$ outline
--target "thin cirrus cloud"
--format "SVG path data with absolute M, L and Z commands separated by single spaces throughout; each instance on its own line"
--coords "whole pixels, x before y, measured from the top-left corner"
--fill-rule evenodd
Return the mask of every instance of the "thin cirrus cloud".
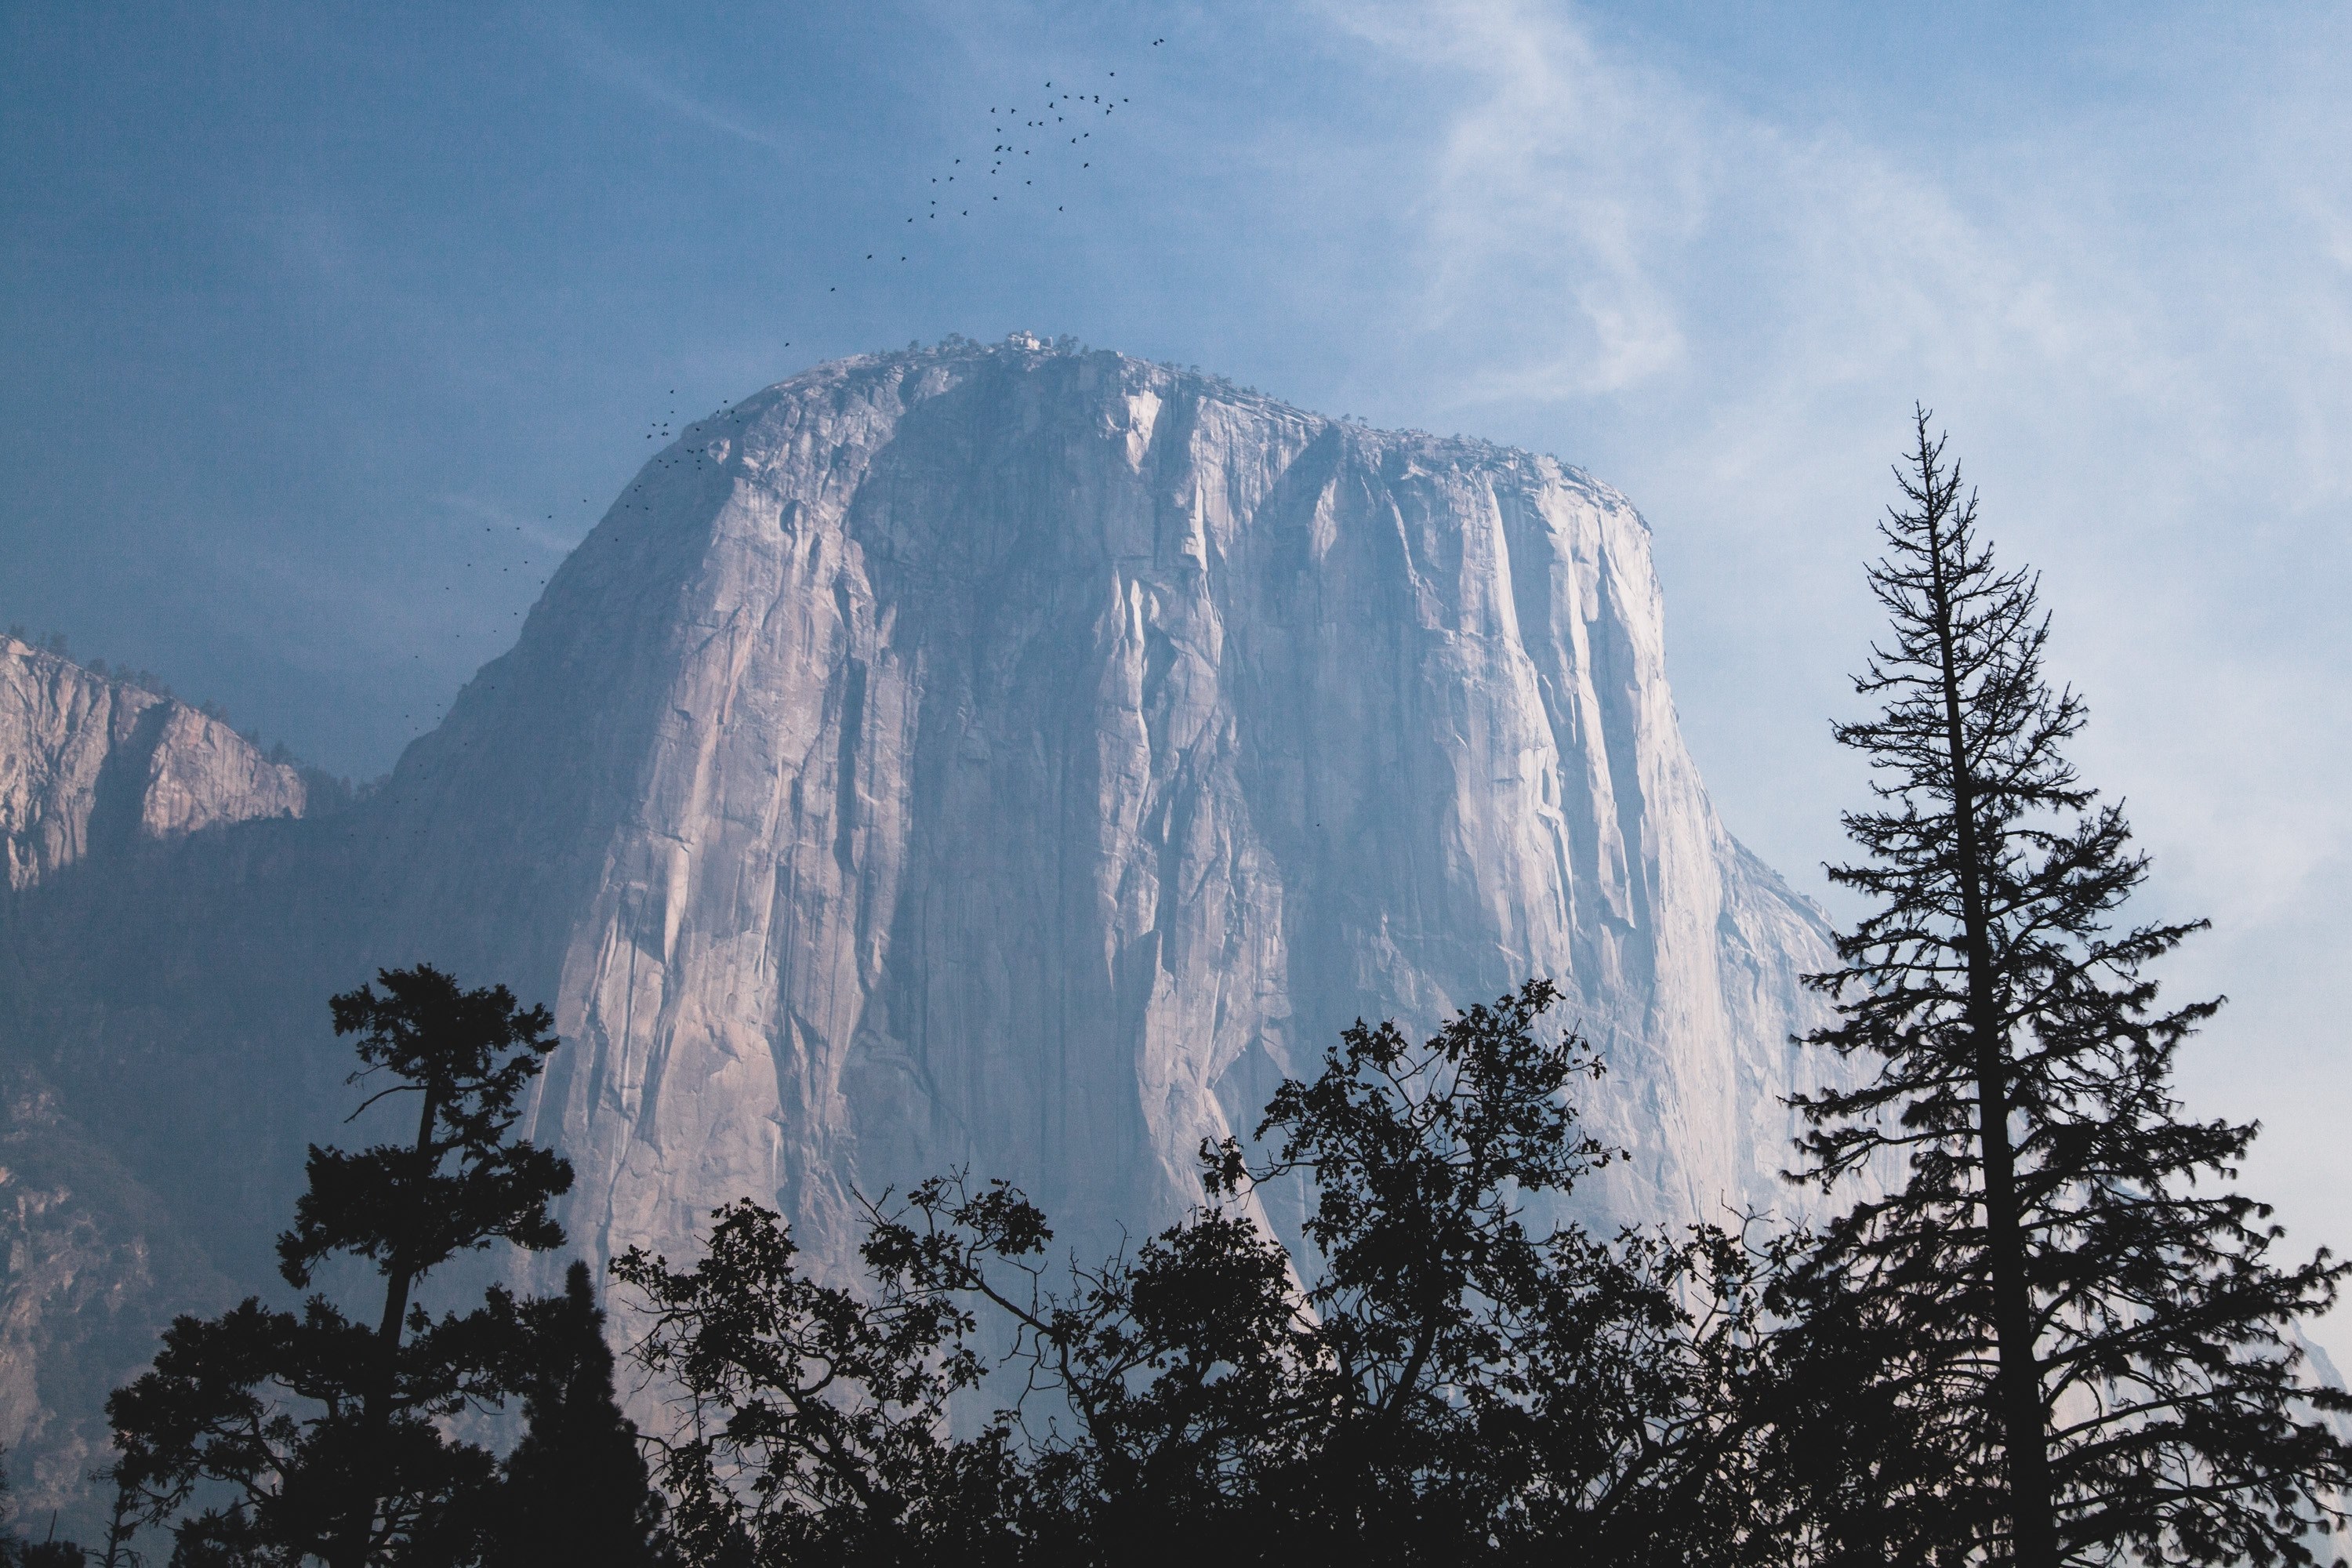
M 793 145 L 783 135 L 754 124 L 738 112 L 705 100 L 643 60 L 611 45 L 582 24 L 562 26 L 553 34 L 569 63 L 584 77 L 634 97 L 688 122 L 788 160 L 795 156 Z
M 1468 403 L 1603 395 L 1669 373 L 1685 361 L 1687 345 L 1668 276 L 1676 251 L 1700 234 L 1710 153 L 1692 111 L 1669 83 L 1602 59 L 1569 16 L 1519 5 L 1453 3 L 1434 6 L 1318 7 L 1332 28 L 1394 61 L 1412 63 L 1436 92 L 1458 94 L 1461 105 L 1420 155 L 1409 318 L 1423 353 L 1448 338 L 1466 363 L 1456 374 L 1457 395 Z

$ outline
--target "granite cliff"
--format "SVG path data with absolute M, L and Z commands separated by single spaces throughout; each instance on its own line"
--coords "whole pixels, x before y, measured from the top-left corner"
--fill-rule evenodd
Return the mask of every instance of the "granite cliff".
M 225 723 L 171 698 L 104 676 L 11 637 L 0 637 L 0 850 L 9 889 L 24 889 L 89 855 L 143 841 L 168 840 L 203 828 L 261 817 L 300 816 L 306 789 L 295 768 L 269 761 Z
M 1266 1092 L 1360 1014 L 1425 1025 L 1536 973 L 1555 976 L 1616 1068 L 1593 1114 L 1633 1154 L 1612 1199 L 1623 1215 L 1680 1219 L 1775 1194 L 1799 972 L 1824 961 L 1820 922 L 1723 831 L 1675 729 L 1645 525 L 1617 493 L 1555 460 L 1468 441 L 1369 430 L 1112 353 L 1068 354 L 1019 343 L 826 365 L 698 424 L 645 469 L 553 580 L 513 651 L 488 667 L 394 780 L 393 841 L 469 841 L 406 890 L 413 904 L 498 910 L 477 939 L 483 963 L 536 972 L 573 1047 L 551 1075 L 539 1126 L 582 1166 L 574 1229 L 602 1246 L 682 1240 L 718 1198 L 769 1194 L 840 1258 L 859 1192 L 949 1163 L 1014 1178 L 1088 1235 L 1163 1220 L 1190 1200 L 1199 1142 L 1251 1124 Z
M 1192 1200 L 1200 1140 L 1249 1128 L 1268 1091 L 1360 1015 L 1422 1026 L 1540 973 L 1612 1066 L 1587 1100 L 1598 1130 L 1633 1152 L 1590 1197 L 1615 1217 L 1675 1221 L 1779 1200 L 1803 973 L 1828 962 L 1822 921 L 1725 832 L 1676 731 L 1646 525 L 1616 491 L 1550 457 L 1323 418 L 1196 374 L 1019 338 L 841 361 L 796 375 L 696 425 L 639 473 L 550 583 L 512 650 L 485 667 L 373 797 L 316 820 L 257 784 L 215 814 L 264 818 L 169 840 L 119 870 L 69 860 L 107 818 L 106 763 L 65 760 L 95 719 L 0 733 L 14 760 L 8 787 L 46 804 L 8 818 L 15 893 L 0 912 L 0 1051 L 56 1086 L 47 1108 L 164 1204 L 221 1276 L 259 1289 L 309 1137 L 352 1138 L 322 999 L 381 965 L 423 960 L 551 1002 L 566 1041 L 543 1083 L 530 1127 L 581 1170 L 567 1221 L 582 1248 L 688 1247 L 712 1205 L 748 1194 L 782 1207 L 826 1266 L 846 1267 L 862 1195 L 948 1166 L 1020 1182 L 1088 1249 L 1165 1220 Z

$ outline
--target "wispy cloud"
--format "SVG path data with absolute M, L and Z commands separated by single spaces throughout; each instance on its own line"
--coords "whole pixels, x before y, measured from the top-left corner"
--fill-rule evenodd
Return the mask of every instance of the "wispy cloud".
M 1842 132 L 1794 132 L 1706 97 L 1663 69 L 1600 47 L 1573 8 L 1526 0 L 1433 0 L 1328 9 L 1331 24 L 1412 69 L 1454 103 L 1441 140 L 1407 196 L 1417 213 L 1420 327 L 1462 343 L 1456 395 L 1465 402 L 1613 397 L 1714 371 L 1737 354 L 1760 403 L 1923 362 L 1949 374 L 2100 358 L 2147 385 L 2173 384 L 2171 375 L 2116 363 L 2139 346 L 2105 278 L 2085 276 L 2063 236 L 2000 229 L 1945 184 Z
M 559 36 L 572 64 L 584 75 L 668 111 L 681 119 L 721 135 L 789 159 L 795 155 L 793 146 L 782 137 L 723 108 L 698 99 L 643 62 L 617 49 L 575 24 L 563 28 Z
M 1475 346 L 1478 368 L 1464 393 L 1477 399 L 1559 398 L 1612 392 L 1662 375 L 1684 363 L 1687 348 L 1682 314 L 1663 274 L 1702 227 L 1716 162 L 1686 103 L 1664 82 L 1601 59 L 1569 15 L 1513 0 L 1441 0 L 1441 4 L 1328 6 L 1330 23 L 1376 49 L 1447 80 L 1461 105 L 1429 153 L 1412 200 L 1418 226 L 1416 323 L 1424 337 L 1452 336 Z

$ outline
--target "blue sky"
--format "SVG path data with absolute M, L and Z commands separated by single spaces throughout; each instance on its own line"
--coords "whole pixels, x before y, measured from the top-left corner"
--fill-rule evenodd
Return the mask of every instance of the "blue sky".
M 2352 1245 L 2352 1088 L 2335 990 L 2352 941 L 2348 570 L 2352 550 L 2352 14 L 2338 6 L 1425 4 L 880 4 L 853 5 L 0 7 L 0 620 L 67 632 L 78 654 L 145 666 L 340 772 L 379 773 L 513 629 L 544 574 L 650 449 L 646 436 L 829 356 L 1024 328 L 1216 370 L 1314 408 L 1552 450 L 1623 489 L 1652 520 L 1668 595 L 1670 658 L 1686 730 L 1731 827 L 1811 892 L 1859 778 L 1825 736 L 1873 627 L 1859 569 L 1913 398 L 1949 426 L 2009 558 L 2044 568 L 2059 668 L 2093 703 L 2085 771 L 2127 803 L 2158 866 L 2149 910 L 2216 920 L 2174 975 L 2236 999 L 2189 1064 L 2193 1109 L 2261 1117 L 2273 1128 L 2250 1174 L 2304 1241 Z M 935 179 L 987 162 L 1003 111 L 1114 85 L 1121 104 L 971 218 L 928 219 Z

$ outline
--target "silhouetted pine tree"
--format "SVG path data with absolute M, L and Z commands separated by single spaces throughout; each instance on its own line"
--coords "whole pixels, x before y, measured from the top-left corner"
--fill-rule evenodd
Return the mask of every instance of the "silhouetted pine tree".
M 150 1523 L 177 1519 L 174 1563 L 294 1563 L 315 1557 L 335 1567 L 471 1561 L 496 1467 L 493 1455 L 445 1431 L 446 1417 L 503 1401 L 528 1363 L 532 1344 L 521 1307 L 495 1287 L 478 1310 L 435 1320 L 410 1300 L 417 1281 L 457 1255 L 503 1240 L 531 1249 L 554 1248 L 564 1239 L 546 1205 L 571 1186 L 571 1167 L 556 1155 L 509 1137 L 519 1096 L 558 1042 L 544 1007 L 522 1008 L 504 986 L 462 992 L 451 977 L 427 966 L 379 973 L 383 994 L 367 986 L 331 999 L 337 1034 L 358 1034 L 356 1084 L 383 1072 L 394 1080 L 362 1103 L 415 1094 L 418 1119 L 415 1141 L 352 1152 L 313 1145 L 294 1227 L 278 1238 L 282 1275 L 299 1289 L 336 1253 L 369 1259 L 384 1283 L 375 1323 L 351 1320 L 323 1295 L 310 1296 L 299 1314 L 268 1310 L 251 1297 L 217 1320 L 175 1319 L 152 1368 L 109 1399 L 121 1481 L 143 1497 Z
M 106 1484 L 113 1491 L 103 1545 L 96 1551 L 98 1568 L 139 1568 L 144 1559 L 131 1545 L 140 1523 L 140 1497 L 136 1489 L 125 1484 L 117 1467 L 110 1465 L 92 1473 L 90 1479 Z
M 576 1260 L 568 1270 L 564 1293 L 524 1307 L 532 1343 L 523 1393 L 527 1431 L 502 1465 L 503 1481 L 492 1500 L 490 1568 L 649 1568 L 664 1560 L 656 1545 L 660 1512 L 639 1447 L 637 1429 L 617 1407 L 613 1383 L 614 1357 L 604 1335 L 604 1314 L 594 1300 L 587 1264 Z
M 2218 1003 L 2162 1010 L 2147 968 L 2199 924 L 2128 925 L 2119 912 L 2146 873 L 2118 807 L 2099 803 L 2063 754 L 2084 708 L 2041 672 L 2047 626 L 2032 575 L 1999 570 L 1977 527 L 1976 505 L 1922 411 L 1871 584 L 1894 632 L 1855 683 L 1882 710 L 1835 732 L 1874 767 L 1880 807 L 1844 818 L 1866 859 L 1830 873 L 1877 906 L 1837 947 L 1843 967 L 1813 979 L 1841 1016 L 1810 1040 L 1878 1067 L 1869 1084 L 1804 1100 L 1810 1176 L 1824 1184 L 1894 1155 L 1907 1164 L 1900 1188 L 1838 1217 L 1788 1286 L 1798 1460 L 1811 1467 L 1812 1547 L 1829 1560 L 2021 1563 L 2305 1561 L 2313 1528 L 2342 1517 L 2335 1489 L 2352 1480 L 2352 1451 L 2316 1416 L 2352 1403 L 2307 1387 L 2292 1325 L 2330 1305 L 2345 1267 L 2327 1258 L 2275 1268 L 2268 1208 L 2224 1190 L 2255 1128 L 2185 1119 L 2170 1088 L 2175 1052 Z

